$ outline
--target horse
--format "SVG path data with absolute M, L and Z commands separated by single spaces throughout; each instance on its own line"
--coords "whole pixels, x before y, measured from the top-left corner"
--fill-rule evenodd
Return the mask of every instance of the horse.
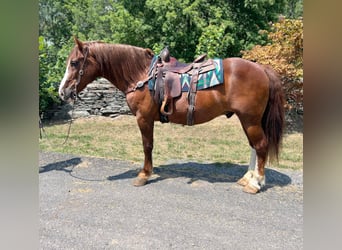
M 258 193 L 265 185 L 265 165 L 268 161 L 272 162 L 279 159 L 279 155 L 284 129 L 284 96 L 279 75 L 270 67 L 236 57 L 222 59 L 223 75 L 223 83 L 207 89 L 197 91 L 195 101 L 195 108 L 193 120 L 193 125 L 207 122 L 221 115 L 226 115 L 229 119 L 234 113 L 238 118 L 252 150 L 250 165 L 255 164 L 254 169 L 249 168 L 245 174 L 236 182 L 244 187 L 242 191 L 253 194 Z M 136 118 L 141 134 L 144 156 L 144 162 L 142 168 L 133 182 L 133 186 L 144 186 L 153 172 L 152 158 L 154 121 L 160 121 L 160 104 L 155 101 L 147 82 L 152 78 L 151 71 L 151 65 L 156 55 L 151 49 L 122 44 L 115 44 L 98 41 L 82 41 L 74 37 L 75 44 L 69 55 L 67 60 L 65 73 L 58 90 L 60 98 L 67 102 L 74 102 L 77 98 L 78 93 L 84 89 L 86 85 L 99 77 L 105 78 L 125 94 L 127 103 L 132 113 Z M 173 101 L 173 112 L 167 115 L 169 122 L 177 124 L 187 125 L 187 116 L 189 103 L 186 91 Z

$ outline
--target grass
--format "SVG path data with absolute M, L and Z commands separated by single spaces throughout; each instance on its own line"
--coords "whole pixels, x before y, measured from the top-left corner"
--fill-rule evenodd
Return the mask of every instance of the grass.
M 246 137 L 237 118 L 234 116 L 228 120 L 225 116 L 221 116 L 207 123 L 190 127 L 167 123 L 168 124 L 155 123 L 153 159 L 156 166 L 163 164 L 170 159 L 176 159 L 200 162 L 212 162 L 225 163 L 248 164 L 250 156 L 250 148 Z M 73 122 L 71 129 L 70 136 L 66 144 L 62 145 L 66 137 L 68 129 L 68 124 L 45 125 L 45 133 L 39 144 L 42 151 L 52 151 L 86 156 L 99 157 L 128 161 L 141 164 L 143 161 L 143 154 L 141 136 L 134 116 L 120 116 L 114 119 L 103 117 L 95 117 L 78 119 Z M 302 169 L 303 165 L 303 134 L 299 133 L 285 135 L 281 151 L 279 163 L 276 167 L 298 169 Z

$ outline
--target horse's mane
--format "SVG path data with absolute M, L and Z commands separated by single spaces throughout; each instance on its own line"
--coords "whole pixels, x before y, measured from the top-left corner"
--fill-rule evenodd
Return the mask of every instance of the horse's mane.
M 96 58 L 96 60 L 100 65 L 102 73 L 110 74 L 110 78 L 117 82 L 123 82 L 128 83 L 136 82 L 140 80 L 145 77 L 150 63 L 153 56 L 153 52 L 151 50 L 133 46 L 124 44 L 112 44 L 101 42 L 95 41 L 84 43 L 89 46 L 89 53 Z

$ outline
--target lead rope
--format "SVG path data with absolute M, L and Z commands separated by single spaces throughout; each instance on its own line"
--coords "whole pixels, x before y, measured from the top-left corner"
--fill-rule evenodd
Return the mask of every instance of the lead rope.
M 40 139 L 42 139 L 44 134 L 47 141 L 51 148 L 52 145 L 50 140 L 49 137 L 48 133 L 45 131 L 41 116 L 39 116 L 39 123 L 40 135 Z M 66 136 L 63 143 L 60 145 L 64 146 L 67 142 L 68 141 L 71 129 L 71 125 L 73 120 L 74 120 L 73 116 L 74 108 L 74 104 L 72 107 L 71 115 L 71 119 L 67 122 L 69 123 L 67 135 Z
M 74 119 L 73 116 L 75 103 L 76 103 L 77 96 L 76 94 L 76 98 L 72 106 L 71 114 L 71 118 L 69 122 L 69 125 L 67 135 L 63 143 L 62 144 L 63 147 L 67 142 L 68 141 L 71 129 L 71 125 Z

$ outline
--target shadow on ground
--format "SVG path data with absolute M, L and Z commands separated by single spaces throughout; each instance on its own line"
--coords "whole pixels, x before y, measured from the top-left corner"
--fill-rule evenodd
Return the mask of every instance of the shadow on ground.
M 159 167 L 154 167 L 154 174 L 148 183 L 151 184 L 159 182 L 167 179 L 184 178 L 188 179 L 187 183 L 190 184 L 199 180 L 211 183 L 219 183 L 236 182 L 248 171 L 248 166 L 229 163 L 214 163 L 180 162 L 157 166 Z M 76 178 L 81 178 L 75 173 L 73 173 L 75 167 L 82 164 L 83 160 L 79 157 L 73 157 L 69 159 L 48 164 L 39 168 L 39 173 L 44 173 L 50 171 L 63 171 Z M 272 169 L 266 169 L 265 173 L 266 177 L 266 185 L 265 190 L 274 186 L 285 186 L 291 184 L 291 178 L 287 175 Z M 119 173 L 115 175 L 109 176 L 105 179 L 112 181 L 137 178 L 136 177 L 140 169 L 130 169 L 130 170 Z M 101 167 L 103 164 L 114 165 L 113 169 L 115 169 L 115 162 L 112 161 L 104 163 L 99 159 L 91 159 L 93 166 L 89 168 L 85 168 L 81 171 L 91 171 L 92 179 L 83 179 L 93 181 L 97 172 L 95 165 Z M 116 169 L 116 172 L 121 170 Z
M 188 184 L 192 183 L 199 180 L 206 181 L 211 183 L 228 182 L 236 182 L 245 174 L 248 169 L 248 165 L 240 165 L 228 163 L 204 163 L 188 162 L 186 163 L 180 163 L 163 165 L 154 168 L 154 174 L 158 177 L 150 179 L 148 183 L 151 184 L 168 179 L 181 177 L 189 179 Z M 291 179 L 289 176 L 272 169 L 266 169 L 265 173 L 267 182 L 266 189 L 275 186 L 285 186 L 291 184 Z M 113 181 L 123 179 L 136 178 L 138 171 L 136 170 L 130 170 L 116 175 L 110 176 L 106 179 Z
M 73 167 L 74 167 L 81 163 L 82 161 L 80 157 L 76 157 L 71 159 L 48 164 L 39 168 L 39 173 L 42 173 L 54 170 L 63 171 L 69 173 L 70 173 L 74 170 L 70 169 L 68 169 L 66 168 Z

